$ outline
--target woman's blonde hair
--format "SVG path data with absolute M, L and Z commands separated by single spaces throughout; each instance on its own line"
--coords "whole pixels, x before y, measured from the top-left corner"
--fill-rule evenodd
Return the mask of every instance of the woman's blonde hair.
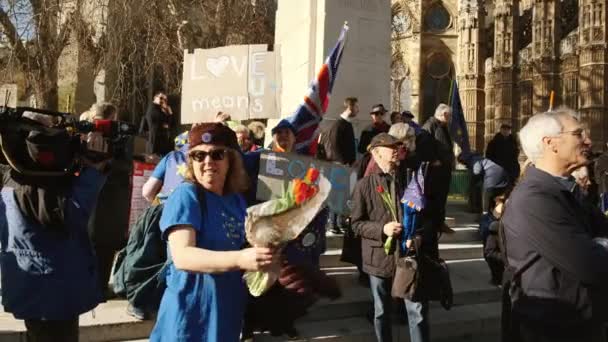
M 229 148 L 225 148 L 229 163 L 229 167 L 224 184 L 223 194 L 225 195 L 235 193 L 244 193 L 250 188 L 250 179 L 245 169 L 241 154 L 233 149 Z M 187 167 L 185 179 L 191 182 L 198 184 L 194 173 L 193 160 L 188 157 L 187 160 Z

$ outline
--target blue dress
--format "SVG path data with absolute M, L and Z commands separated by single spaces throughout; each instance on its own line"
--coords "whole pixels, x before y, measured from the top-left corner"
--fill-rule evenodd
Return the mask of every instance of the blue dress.
M 238 271 L 216 274 L 194 273 L 178 270 L 171 262 L 166 275 L 167 285 L 160 306 L 156 324 L 150 337 L 150 341 L 172 342 L 177 341 L 220 342 L 235 342 L 239 341 L 246 302 L 246 286 L 242 278 L 242 272 Z M 244 223 L 246 207 L 243 197 L 236 194 L 221 196 L 205 190 L 202 210 L 197 194 L 197 187 L 190 183 L 182 183 L 175 190 L 165 204 L 160 224 L 165 240 L 172 227 L 179 225 L 190 225 L 196 230 L 196 247 L 217 251 L 231 251 L 240 250 L 245 240 Z

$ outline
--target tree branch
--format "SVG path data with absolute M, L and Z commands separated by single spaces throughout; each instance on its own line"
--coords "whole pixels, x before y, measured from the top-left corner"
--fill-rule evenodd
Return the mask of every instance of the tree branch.
M 10 18 L 5 10 L 0 7 L 0 24 L 2 27 L 11 47 L 15 51 L 15 56 L 20 64 L 25 68 L 29 63 L 29 55 L 22 42 L 13 23 L 11 22 Z

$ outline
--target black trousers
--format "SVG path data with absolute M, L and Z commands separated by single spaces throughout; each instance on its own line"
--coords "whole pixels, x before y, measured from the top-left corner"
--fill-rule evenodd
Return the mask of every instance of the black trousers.
M 69 320 L 25 320 L 27 342 L 78 342 L 79 338 L 79 321 L 78 316 Z

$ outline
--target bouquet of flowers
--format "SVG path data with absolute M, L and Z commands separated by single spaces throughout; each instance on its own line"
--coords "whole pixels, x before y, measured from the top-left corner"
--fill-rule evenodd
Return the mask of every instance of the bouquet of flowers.
M 317 169 L 312 168 L 307 171 L 305 179 L 293 179 L 289 184 L 286 190 L 280 198 L 264 202 L 248 208 L 245 226 L 247 239 L 250 244 L 257 247 L 272 247 L 280 250 L 290 241 L 296 238 L 314 218 L 323 206 L 332 186 L 327 179 L 319 173 Z M 281 265 L 275 265 L 267 271 L 246 272 L 244 276 L 250 292 L 254 296 L 259 296 L 271 287 L 278 278 Z

